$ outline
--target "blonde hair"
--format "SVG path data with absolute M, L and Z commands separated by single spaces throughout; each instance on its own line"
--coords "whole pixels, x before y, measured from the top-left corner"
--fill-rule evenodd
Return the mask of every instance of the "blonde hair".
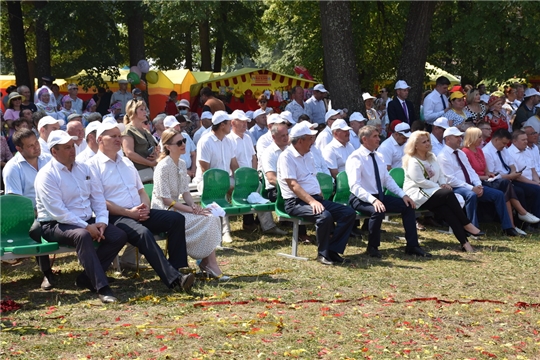
M 418 130 L 413 132 L 412 133 L 404 147 L 404 155 L 402 159 L 402 167 L 406 170 L 408 166 L 408 160 L 416 154 L 416 146 L 418 142 L 422 137 L 426 137 L 429 141 L 430 137 L 430 133 L 425 131 Z M 431 146 L 427 154 L 427 160 L 431 161 L 436 159 L 434 154 L 431 151 Z
M 482 138 L 482 130 L 481 130 L 477 127 L 470 127 L 466 129 L 463 142 L 463 147 L 469 148 L 472 145 L 479 139 Z
M 144 100 L 141 100 L 133 99 L 129 101 L 128 101 L 126 105 L 126 113 L 124 117 L 123 121 L 125 125 L 129 124 L 132 120 L 131 119 L 135 114 L 137 109 L 142 106 L 144 106 L 147 110 L 147 106 Z
M 467 92 L 466 97 L 467 104 L 471 104 L 473 101 L 478 92 L 478 90 L 476 89 L 471 89 Z
M 161 141 L 162 149 L 160 154 L 157 160 L 158 163 L 166 157 L 170 155 L 170 152 L 165 145 L 170 145 L 170 141 L 178 134 L 180 134 L 181 133 L 171 128 L 164 130 L 161 135 Z

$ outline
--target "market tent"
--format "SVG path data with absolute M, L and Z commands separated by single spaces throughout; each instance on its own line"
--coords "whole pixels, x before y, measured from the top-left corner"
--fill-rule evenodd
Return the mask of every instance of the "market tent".
M 430 64 L 430 63 L 426 62 L 425 70 L 426 68 L 426 74 L 430 81 L 424 83 L 425 86 L 433 88 L 435 85 L 436 79 L 441 76 L 444 76 L 448 78 L 451 84 L 450 87 L 461 84 L 461 80 L 455 76 L 447 72 L 442 69 Z

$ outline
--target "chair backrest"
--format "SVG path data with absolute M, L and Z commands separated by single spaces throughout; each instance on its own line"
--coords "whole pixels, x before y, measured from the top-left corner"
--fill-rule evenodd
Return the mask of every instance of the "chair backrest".
M 235 172 L 235 186 L 232 194 L 232 198 L 237 201 L 241 202 L 249 196 L 253 192 L 257 192 L 259 185 L 259 178 L 258 173 L 255 169 L 248 167 L 240 167 Z
M 154 184 L 152 183 L 148 183 L 143 185 L 146 193 L 151 201 L 152 199 L 152 195 Z
M 6 247 L 17 246 L 17 240 L 22 239 L 27 240 L 29 237 L 28 233 L 31 226 L 34 221 L 34 208 L 31 200 L 23 196 L 7 194 L 7 195 L 0 196 L 0 207 L 1 211 L 0 218 L 0 232 L 1 246 Z
M 275 204 L 276 211 L 278 214 L 281 213 L 286 213 L 285 208 L 284 202 L 284 198 L 282 196 L 279 184 L 279 182 L 276 183 L 277 196 Z
M 202 204 L 209 204 L 217 200 L 221 201 L 226 199 L 226 195 L 230 188 L 230 180 L 228 172 L 220 169 L 208 169 L 203 175 L 203 180 L 204 184 L 201 199 Z
M 336 192 L 333 199 L 333 202 L 348 206 L 349 202 L 350 194 L 350 188 L 348 182 L 348 177 L 347 172 L 343 171 L 338 173 L 336 177 Z
M 402 168 L 392 168 L 389 172 L 389 174 L 400 188 L 403 188 L 405 174 L 404 176 L 404 169 Z M 400 197 L 387 189 L 385 192 L 386 195 L 394 196 L 395 197 Z
M 324 173 L 317 173 L 317 179 L 321 188 L 322 193 L 325 200 L 329 200 L 331 197 L 333 193 L 333 183 L 332 176 Z

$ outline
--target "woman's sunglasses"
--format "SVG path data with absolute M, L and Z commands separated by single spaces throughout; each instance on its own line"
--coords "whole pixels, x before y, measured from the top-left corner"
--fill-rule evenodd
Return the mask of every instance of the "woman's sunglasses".
M 187 143 L 187 139 L 185 138 L 182 139 L 178 141 L 173 145 L 175 145 L 179 147 L 183 144 L 186 144 Z

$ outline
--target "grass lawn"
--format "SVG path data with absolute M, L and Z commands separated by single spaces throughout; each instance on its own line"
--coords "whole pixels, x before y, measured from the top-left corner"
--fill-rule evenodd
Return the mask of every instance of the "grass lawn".
M 235 276 L 230 282 L 198 281 L 191 295 L 168 290 L 151 270 L 109 275 L 117 279 L 111 286 L 121 302 L 113 305 L 103 305 L 93 293 L 76 289 L 73 283 L 81 268 L 73 254 L 55 258 L 54 269 L 60 271 L 58 288 L 48 292 L 38 289 L 42 278 L 32 258 L 15 265 L 2 264 L 1 282 L 2 300 L 11 299 L 22 306 L 19 310 L 2 313 L 1 359 L 271 359 L 294 358 L 317 359 L 491 359 L 540 359 L 540 286 L 539 281 L 540 235 L 514 239 L 503 236 L 494 224 L 482 224 L 488 235 L 485 240 L 470 241 L 480 252 L 472 254 L 461 253 L 456 238 L 438 233 L 432 228 L 420 233 L 422 245 L 435 256 L 430 260 L 404 255 L 404 241 L 394 238 L 404 233 L 401 225 L 384 224 L 382 259 L 371 259 L 364 254 L 366 242 L 351 238 L 345 255 L 353 261 L 351 265 L 328 267 L 315 262 L 316 249 L 315 245 L 301 245 L 298 252 L 309 261 L 289 260 L 275 254 L 290 251 L 290 239 L 236 230 L 231 249 L 218 251 L 218 258 L 224 273 Z M 233 230 L 242 228 L 239 220 L 231 222 Z

